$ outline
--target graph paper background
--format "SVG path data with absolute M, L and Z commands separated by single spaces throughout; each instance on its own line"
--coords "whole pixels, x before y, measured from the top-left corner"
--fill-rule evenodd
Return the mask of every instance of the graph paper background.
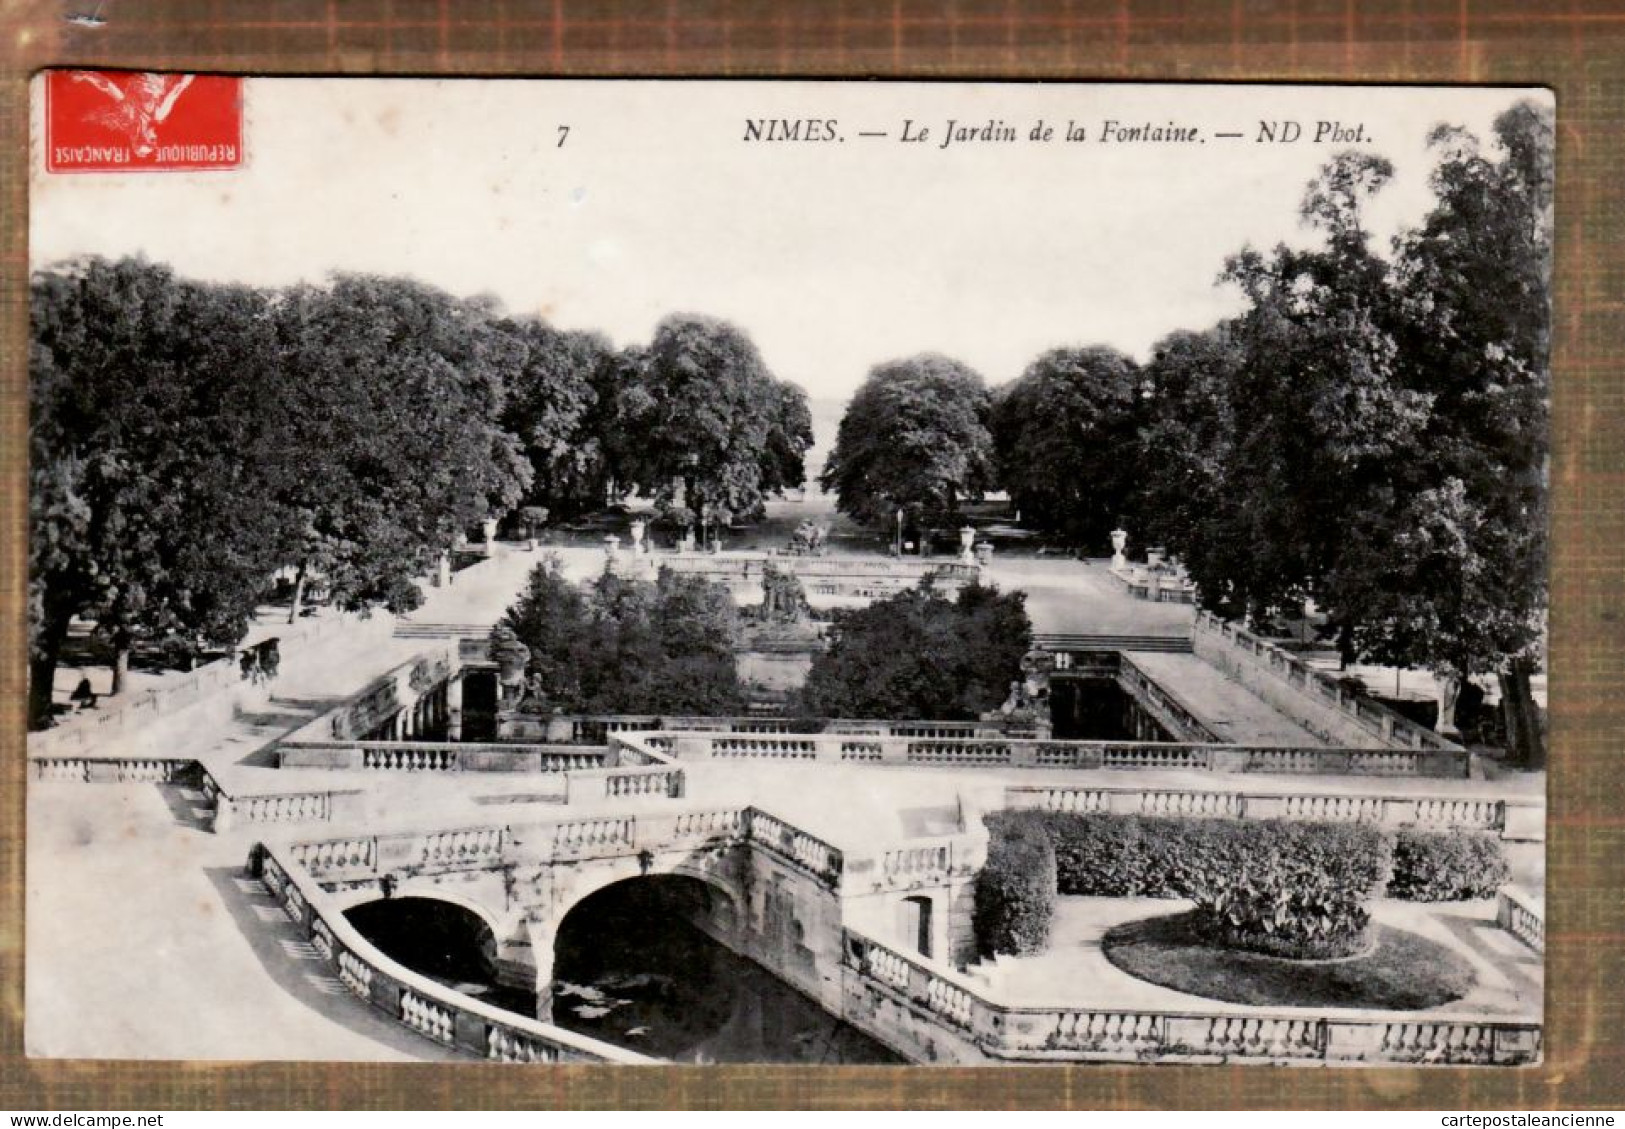
M 935 2 L 492 2 L 340 0 L 104 0 L 101 28 L 69 23 L 63 15 L 96 9 L 94 0 L 0 4 L 0 515 L 0 1109 L 22 1110 L 333 1107 L 676 1107 L 1131 1108 L 1162 1107 L 1530 1109 L 1625 1106 L 1625 524 L 1625 1 L 1532 4 L 1525 0 L 1419 0 Z M 1559 142 L 1554 337 L 1552 656 L 1546 1063 L 1530 1070 L 1274 1070 L 1260 1067 L 880 1068 L 717 1067 L 648 1069 L 316 1064 L 205 1064 L 32 1061 L 22 1058 L 24 859 L 23 709 L 25 669 L 28 75 L 54 65 L 292 74 L 1089 79 L 1545 84 L 1556 90 Z

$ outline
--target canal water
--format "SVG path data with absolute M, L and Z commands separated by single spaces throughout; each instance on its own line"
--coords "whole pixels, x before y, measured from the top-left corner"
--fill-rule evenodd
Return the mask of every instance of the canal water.
M 885 1064 L 904 1060 L 748 960 L 741 958 L 687 922 L 685 903 L 662 881 L 626 882 L 596 894 L 568 917 L 556 940 L 553 1020 L 558 1026 L 650 1056 L 679 1063 Z M 347 914 L 359 931 L 388 955 L 414 970 L 486 1002 L 527 1017 L 535 1017 L 535 994 L 497 985 L 491 972 L 489 930 L 462 908 L 433 900 L 407 898 L 359 906 Z
M 899 1057 L 753 963 L 736 955 L 687 922 L 686 890 L 667 881 L 626 882 L 597 893 L 566 918 L 555 943 L 554 1023 L 645 1054 L 681 1063 L 748 1063 L 865 1064 L 902 1062 Z

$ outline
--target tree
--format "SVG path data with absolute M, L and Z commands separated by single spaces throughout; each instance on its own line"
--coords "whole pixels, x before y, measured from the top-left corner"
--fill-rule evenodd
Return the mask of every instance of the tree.
M 1108 347 L 1054 349 L 1037 358 L 1019 379 L 994 395 L 992 427 L 999 479 L 1027 523 L 1062 534 L 1077 543 L 1102 545 L 1130 504 L 1137 469 L 1140 372 L 1132 359 Z
M 1302 216 L 1325 236 L 1325 248 L 1306 251 L 1278 248 L 1270 258 L 1248 250 L 1230 259 L 1224 278 L 1240 287 L 1250 307 L 1229 329 L 1245 359 L 1237 371 L 1231 402 L 1248 406 L 1247 425 L 1238 430 L 1232 452 L 1235 468 L 1228 478 L 1232 504 L 1212 516 L 1243 532 L 1250 550 L 1246 557 L 1231 560 L 1230 600 L 1253 616 L 1263 616 L 1314 595 L 1348 631 L 1358 619 L 1356 609 L 1342 607 L 1327 581 L 1350 547 L 1350 533 L 1358 522 L 1393 512 L 1392 488 L 1402 464 L 1415 459 L 1417 442 L 1428 419 L 1429 396 L 1404 385 L 1392 331 L 1395 315 L 1385 262 L 1371 252 L 1362 220 L 1362 203 L 1385 184 L 1393 171 L 1384 159 L 1361 153 L 1344 153 L 1331 160 L 1306 193 Z
M 595 333 L 557 330 L 533 318 L 497 321 L 496 328 L 516 340 L 523 354 L 507 380 L 507 395 L 502 419 L 504 427 L 518 438 L 533 475 L 526 499 L 559 514 L 573 515 L 601 506 L 612 474 L 614 386 L 618 374 L 617 357 L 607 338 Z
M 500 426 L 506 386 L 524 359 L 513 338 L 493 328 L 488 304 L 464 301 L 410 280 L 345 274 L 326 289 L 301 287 L 283 295 L 277 309 L 285 387 L 278 416 L 265 430 L 265 462 L 279 468 L 274 497 L 286 516 L 282 558 L 298 567 L 293 617 L 307 576 L 323 576 L 335 603 L 350 611 L 382 606 L 395 613 L 411 610 L 423 599 L 414 582 L 463 531 L 517 503 L 532 474 L 516 439 Z
M 829 634 L 830 647 L 815 659 L 799 698 L 799 710 L 810 716 L 974 720 L 1006 699 L 1010 681 L 1020 676 L 1020 662 L 1032 643 L 1024 592 L 1000 593 L 995 586 L 974 584 L 963 587 L 956 601 L 949 601 L 927 583 L 861 609 L 838 612 Z
M 901 508 L 911 525 L 954 520 L 962 499 L 977 498 L 992 482 L 993 442 L 988 428 L 992 401 L 981 377 L 962 363 L 933 353 L 880 365 L 873 369 L 843 414 L 835 446 L 819 479 L 824 488 L 837 494 L 839 508 L 857 520 L 887 527 Z
M 662 571 L 655 583 L 605 572 L 585 591 L 565 578 L 559 558 L 551 556 L 533 570 L 525 592 L 499 623 L 530 649 L 527 674 L 531 688 L 530 708 L 584 713 L 735 713 L 744 707 L 744 692 L 736 673 L 733 649 L 738 614 L 726 588 L 697 577 Z
M 97 632 L 113 649 L 113 694 L 122 691 L 131 652 L 138 643 L 159 644 L 186 657 L 240 639 L 275 560 L 275 513 L 268 507 L 257 462 L 242 457 L 264 402 L 272 356 L 265 295 L 248 288 L 181 282 L 165 268 L 132 259 L 110 262 L 92 257 L 34 277 L 31 348 L 30 720 L 35 726 L 48 723 L 55 669 L 70 620 L 79 614 L 95 618 Z
M 1524 763 L 1540 763 L 1539 723 L 1527 686 L 1544 636 L 1552 124 L 1548 110 L 1521 103 L 1495 122 L 1499 156 L 1485 156 L 1475 138 L 1452 126 L 1433 130 L 1435 205 L 1419 228 L 1397 238 L 1391 263 L 1371 252 L 1360 206 L 1391 174 L 1386 162 L 1370 155 L 1341 154 L 1310 184 L 1302 214 L 1325 238 L 1322 248 L 1241 253 L 1230 260 L 1223 278 L 1240 286 L 1249 306 L 1206 340 L 1173 338 L 1148 368 L 1154 411 L 1141 436 L 1146 444 L 1148 521 L 1187 559 L 1205 605 L 1230 615 L 1261 615 L 1311 595 L 1337 626 L 1343 656 L 1428 668 L 1447 682 L 1495 672 L 1502 682 L 1511 753 Z
M 1226 579 L 1239 571 L 1239 563 L 1250 553 L 1230 515 L 1230 501 L 1237 492 L 1229 483 L 1229 474 L 1239 470 L 1233 458 L 1238 413 L 1232 401 L 1244 356 L 1225 325 L 1205 332 L 1177 331 L 1157 343 L 1143 374 L 1148 398 L 1139 434 L 1139 450 L 1134 462 L 1136 485 L 1134 512 L 1144 527 L 1137 532 L 1146 544 L 1163 544 L 1178 554 L 1215 608 L 1233 616 L 1241 611 L 1229 603 Z
M 1366 644 L 1371 650 L 1428 666 L 1447 679 L 1494 673 L 1500 679 L 1510 755 L 1530 767 L 1543 764 L 1544 748 L 1528 679 L 1539 663 L 1547 601 L 1547 469 L 1554 130 L 1550 108 L 1523 101 L 1494 122 L 1497 156 L 1484 154 L 1477 139 L 1459 128 L 1440 126 L 1429 137 L 1438 161 L 1431 178 L 1437 204 L 1419 228 L 1396 241 L 1395 284 L 1404 305 L 1404 357 L 1408 380 L 1434 398 L 1434 412 L 1422 441 L 1431 473 L 1418 492 L 1407 522 L 1419 532 L 1370 594 L 1387 611 L 1367 623 Z
M 767 493 L 780 493 L 801 488 L 806 482 L 805 456 L 814 441 L 811 415 L 805 392 L 798 386 L 785 381 L 774 381 L 766 442 L 761 460 L 763 471 L 762 490 Z
M 721 320 L 682 314 L 664 320 L 631 373 L 632 387 L 622 389 L 618 400 L 621 435 L 619 469 L 625 482 L 649 494 L 664 511 L 683 505 L 703 523 L 760 515 L 768 493 L 800 485 L 797 467 L 811 440 L 810 420 L 802 390 L 774 379 L 745 332 Z

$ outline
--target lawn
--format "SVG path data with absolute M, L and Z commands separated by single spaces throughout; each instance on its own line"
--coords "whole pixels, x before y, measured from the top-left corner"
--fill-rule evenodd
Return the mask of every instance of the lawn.
M 1445 946 L 1410 932 L 1374 923 L 1371 948 L 1356 956 L 1328 961 L 1301 961 L 1212 947 L 1191 932 L 1189 911 L 1140 919 L 1112 928 L 1102 939 L 1105 958 L 1125 973 L 1158 985 L 1207 998 L 1246 1005 L 1414 1010 L 1433 1008 L 1460 998 L 1472 988 L 1476 977 L 1468 961 Z

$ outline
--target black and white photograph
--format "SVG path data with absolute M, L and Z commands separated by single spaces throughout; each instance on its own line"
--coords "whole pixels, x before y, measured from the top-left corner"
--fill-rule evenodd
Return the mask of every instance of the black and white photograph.
M 43 1059 L 952 1066 L 1521 1067 L 1543 1062 L 1554 101 L 1549 89 L 1498 86 L 303 78 L 55 69 L 34 77 L 29 203 L 26 1054 Z

